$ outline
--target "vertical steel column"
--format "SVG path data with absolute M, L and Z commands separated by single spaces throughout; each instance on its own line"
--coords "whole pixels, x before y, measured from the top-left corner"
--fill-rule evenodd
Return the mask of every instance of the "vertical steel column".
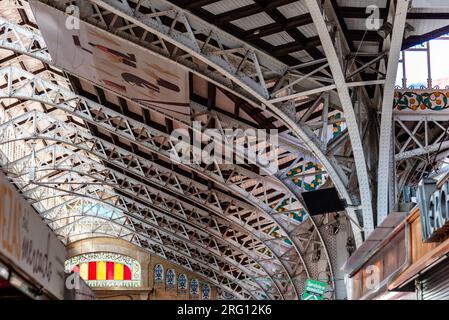
M 428 75 L 427 81 L 427 85 L 428 89 L 432 89 L 433 86 L 432 81 L 431 65 L 430 48 L 430 41 L 427 41 L 426 46 L 427 64 L 427 77 Z
M 389 191 L 390 175 L 394 173 L 390 169 L 390 162 L 393 155 L 391 151 L 392 128 L 393 122 L 392 116 L 393 110 L 393 101 L 395 86 L 394 86 L 398 68 L 398 64 L 404 32 L 407 13 L 410 1 L 408 0 L 398 0 L 395 15 L 391 39 L 383 97 L 381 113 L 381 125 L 380 130 L 379 153 L 378 178 L 377 209 L 377 223 L 379 224 L 387 217 L 389 210 Z
M 363 216 L 363 225 L 365 234 L 371 233 L 374 228 L 374 220 L 372 208 L 370 185 L 364 153 L 360 135 L 356 117 L 353 105 L 343 71 L 332 39 L 328 31 L 328 27 L 325 21 L 320 8 L 316 0 L 307 0 L 305 1 L 321 41 L 323 49 L 328 60 L 329 64 L 337 89 L 338 94 L 344 113 L 350 138 L 356 166 Z
M 404 89 L 407 88 L 406 68 L 406 51 L 402 51 L 402 67 L 403 73 L 402 86 Z

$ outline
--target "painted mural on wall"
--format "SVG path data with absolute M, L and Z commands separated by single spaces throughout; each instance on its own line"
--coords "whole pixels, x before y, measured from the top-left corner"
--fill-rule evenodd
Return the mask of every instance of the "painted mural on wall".
M 449 90 L 429 90 L 425 91 L 419 90 L 421 91 L 396 91 L 394 97 L 394 107 L 396 110 L 403 111 L 411 110 L 414 111 L 418 110 L 423 111 L 439 111 L 449 109 Z
M 107 33 L 101 29 L 81 21 L 79 30 L 70 30 L 64 27 L 67 16 L 62 12 L 36 1 L 33 7 L 38 24 L 46 42 L 52 58 L 56 64 L 71 73 L 106 88 L 141 104 L 165 110 L 187 119 L 190 113 L 188 91 L 188 72 L 137 46 L 119 37 Z

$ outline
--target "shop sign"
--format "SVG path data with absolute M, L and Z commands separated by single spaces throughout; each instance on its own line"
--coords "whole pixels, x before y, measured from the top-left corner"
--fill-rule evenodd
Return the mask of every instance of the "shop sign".
M 432 179 L 423 179 L 418 186 L 417 195 L 420 208 L 420 213 L 422 229 L 422 238 L 424 242 L 440 242 L 444 236 L 448 233 L 449 229 L 449 180 L 437 189 L 436 181 Z
M 63 299 L 64 295 L 64 263 L 66 251 L 64 246 L 53 232 L 44 222 L 35 210 L 24 199 L 7 179 L 4 174 L 0 172 L 0 255 L 3 255 L 32 279 L 38 283 L 46 290 L 59 299 Z
M 324 300 L 324 294 L 328 283 L 324 283 L 313 279 L 308 279 L 306 282 L 305 289 L 303 295 L 303 300 Z

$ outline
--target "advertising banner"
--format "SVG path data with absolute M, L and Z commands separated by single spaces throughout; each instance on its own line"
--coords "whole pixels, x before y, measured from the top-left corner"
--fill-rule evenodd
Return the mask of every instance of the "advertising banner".
M 167 111 L 171 115 L 190 120 L 189 91 L 189 85 L 188 72 L 180 67 L 133 43 L 80 20 L 79 27 L 67 27 L 66 22 L 69 16 L 65 13 L 38 1 L 29 1 L 52 58 L 57 66 L 76 76 L 87 80 L 127 98 L 153 109 Z
M 64 263 L 66 256 L 66 251 L 64 246 L 54 233 L 45 223 L 34 209 L 24 199 L 7 179 L 4 174 L 0 171 L 0 254 L 4 256 L 8 259 L 32 279 L 38 283 L 46 290 L 59 299 L 63 299 L 64 295 Z

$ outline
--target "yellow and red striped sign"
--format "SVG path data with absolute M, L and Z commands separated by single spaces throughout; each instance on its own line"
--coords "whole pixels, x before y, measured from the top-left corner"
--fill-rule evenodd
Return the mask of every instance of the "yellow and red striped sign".
M 89 262 L 82 263 L 73 267 L 73 272 L 80 272 L 80 277 L 84 280 L 109 280 L 120 281 L 122 280 L 127 281 L 132 280 L 131 270 L 128 266 L 121 263 L 112 262 L 108 261 L 91 261 Z

